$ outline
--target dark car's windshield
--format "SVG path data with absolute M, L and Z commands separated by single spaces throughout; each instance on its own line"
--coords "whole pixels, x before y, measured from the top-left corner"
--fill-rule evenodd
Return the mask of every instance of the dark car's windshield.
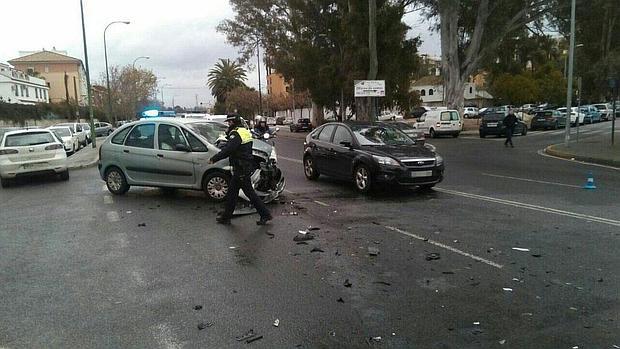
M 351 128 L 356 138 L 360 145 L 365 146 L 396 145 L 412 145 L 416 143 L 412 139 L 397 128 L 383 125 L 352 125 Z
M 198 122 L 186 124 L 191 130 L 204 137 L 209 143 L 214 144 L 219 137 L 226 134 L 227 126 L 224 124 L 212 122 Z

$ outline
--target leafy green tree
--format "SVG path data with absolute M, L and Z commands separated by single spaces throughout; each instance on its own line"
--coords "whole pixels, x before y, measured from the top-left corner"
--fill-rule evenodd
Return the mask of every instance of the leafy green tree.
M 227 94 L 237 88 L 241 87 L 245 87 L 244 81 L 246 80 L 246 70 L 240 64 L 229 59 L 220 59 L 220 61 L 215 64 L 215 67 L 210 70 L 208 74 L 208 85 L 212 92 L 212 95 L 216 98 L 217 102 L 225 103 Z
M 366 79 L 369 71 L 368 26 L 368 0 L 311 1 L 305 0 L 231 0 L 236 18 L 222 22 L 218 29 L 225 34 L 229 42 L 240 49 L 241 60 L 245 62 L 252 56 L 258 44 L 265 49 L 270 66 L 280 73 L 289 81 L 295 81 L 296 89 L 309 91 L 316 110 L 322 110 L 323 106 L 336 111 L 338 105 L 354 107 L 353 80 Z M 386 98 L 382 101 L 384 105 L 406 105 L 411 78 L 418 65 L 416 53 L 420 40 L 405 38 L 409 28 L 402 21 L 405 11 L 405 5 L 398 1 L 377 1 L 377 40 L 378 64 L 377 79 L 386 80 Z
M 540 94 L 536 82 L 530 74 L 521 74 L 517 75 L 503 74 L 494 80 L 491 91 L 495 98 L 503 104 L 521 105 L 537 101 Z
M 124 119 L 133 119 L 137 111 L 149 103 L 157 88 L 157 78 L 151 70 L 137 69 L 131 65 L 127 65 L 122 67 L 116 66 L 110 67 L 110 85 L 113 115 L 113 119 L 119 120 Z M 102 74 L 99 84 L 105 87 L 105 74 Z M 101 101 L 107 101 L 107 89 Z M 104 106 L 97 106 L 103 109 Z

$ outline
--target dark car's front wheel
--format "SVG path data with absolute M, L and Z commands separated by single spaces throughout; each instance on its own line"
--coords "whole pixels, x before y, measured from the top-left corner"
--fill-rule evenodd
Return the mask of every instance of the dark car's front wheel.
M 217 202 L 222 202 L 225 200 L 229 187 L 230 181 L 230 177 L 228 174 L 221 172 L 212 172 L 205 176 L 203 183 L 203 190 L 207 196 L 208 199 Z
M 307 179 L 312 180 L 314 180 L 318 178 L 320 174 L 318 170 L 317 171 L 316 166 L 312 157 L 307 155 L 304 159 L 303 163 L 304 167 L 304 173 Z
M 358 191 L 364 193 L 368 192 L 370 190 L 372 183 L 371 175 L 370 171 L 366 165 L 360 164 L 355 168 L 354 175 L 354 183 Z
M 127 182 L 126 177 L 120 169 L 116 167 L 112 167 L 106 171 L 105 180 L 108 190 L 112 193 L 116 195 L 123 195 L 128 191 L 130 187 Z
M 523 129 L 522 130 L 521 135 L 524 136 L 527 134 L 527 126 L 525 125 L 523 125 Z

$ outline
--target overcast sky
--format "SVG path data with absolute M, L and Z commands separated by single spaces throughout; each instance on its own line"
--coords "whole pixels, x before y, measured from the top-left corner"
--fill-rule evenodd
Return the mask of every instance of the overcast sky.
M 140 59 L 136 65 L 152 70 L 162 81 L 166 106 L 171 104 L 173 96 L 176 105 L 191 107 L 195 105 L 197 94 L 198 102 L 211 103 L 213 99 L 205 86 L 208 72 L 219 58 L 237 58 L 237 50 L 226 43 L 224 36 L 216 31 L 216 26 L 223 20 L 235 16 L 227 0 L 187 0 L 165 1 L 139 0 L 84 0 L 84 8 L 91 79 L 93 83 L 101 81 L 101 74 L 105 72 L 103 45 L 103 32 L 106 25 L 112 21 L 127 20 L 132 24 L 114 24 L 107 30 L 108 65 L 130 65 L 138 56 L 150 56 L 149 60 Z M 55 48 L 59 50 L 66 50 L 70 56 L 83 59 L 83 52 L 79 0 L 21 0 L 17 1 L 3 1 L 0 7 L 3 13 L 0 28 L 4 34 L 0 46 L 0 61 L 4 62 L 19 56 L 19 51 L 30 51 Z M 407 16 L 405 20 L 412 27 L 411 36 L 420 35 L 424 41 L 420 52 L 440 55 L 438 33 L 428 33 L 428 22 L 424 22 L 415 14 Z M 258 87 L 257 72 L 248 73 L 248 86 Z M 266 91 L 264 74 L 262 74 L 262 88 Z

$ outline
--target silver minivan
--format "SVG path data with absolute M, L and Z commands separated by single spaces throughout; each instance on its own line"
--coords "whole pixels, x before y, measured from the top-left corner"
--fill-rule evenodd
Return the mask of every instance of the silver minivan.
M 225 133 L 227 128 L 225 124 L 202 119 L 152 118 L 123 125 L 108 137 L 103 143 L 100 149 L 98 166 L 101 178 L 105 181 L 110 192 L 117 195 L 125 194 L 131 186 L 143 186 L 203 190 L 209 199 L 216 201 L 224 201 L 231 176 L 231 168 L 227 158 L 214 164 L 208 164 L 210 158 L 219 152 L 218 141 Z M 261 140 L 255 139 L 253 143 L 253 152 L 257 168 L 252 177 L 252 182 L 258 195 L 267 203 L 280 195 L 285 185 L 284 177 L 277 167 L 277 158 L 275 147 Z

